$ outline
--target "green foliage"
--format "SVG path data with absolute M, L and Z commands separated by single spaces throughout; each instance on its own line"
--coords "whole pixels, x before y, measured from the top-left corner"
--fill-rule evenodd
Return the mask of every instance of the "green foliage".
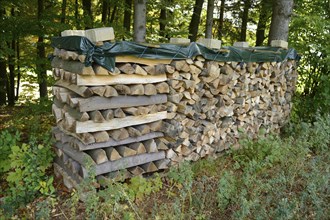
M 330 89 L 329 91 L 330 85 L 330 47 L 328 43 L 330 39 L 330 21 L 329 17 L 330 11 L 329 3 L 326 1 L 308 1 L 300 0 L 295 2 L 294 15 L 290 27 L 290 40 L 289 44 L 299 52 L 302 57 L 299 63 L 298 70 L 299 75 L 298 82 L 298 92 L 294 107 L 295 111 L 299 118 L 307 119 L 310 121 L 315 121 L 315 113 L 324 114 L 328 114 L 330 111 Z
M 155 193 L 162 189 L 162 181 L 159 175 L 154 175 L 156 176 L 150 179 L 147 179 L 140 176 L 133 177 L 130 181 L 129 185 L 127 186 L 126 186 L 128 190 L 128 196 L 133 200 L 137 199 L 140 200 L 144 197 L 149 195 L 153 192 Z
M 32 201 L 38 193 L 45 195 L 52 195 L 55 190 L 52 184 L 53 182 L 53 178 L 46 175 L 46 171 L 51 165 L 52 160 L 53 156 L 49 146 L 37 145 L 29 145 L 24 143 L 20 146 L 15 145 L 11 147 L 12 152 L 9 156 L 10 160 L 10 170 L 7 174 L 7 178 L 6 179 L 9 185 L 8 200 L 9 203 L 14 203 L 13 206 L 27 203 Z
M 55 191 L 53 184 L 54 179 L 48 172 L 49 168 L 51 167 L 54 155 L 51 146 L 52 142 L 50 128 L 52 122 L 49 121 L 49 107 L 45 104 L 31 104 L 20 110 L 15 112 L 13 119 L 9 121 L 4 125 L 7 129 L 0 133 L 0 146 L 2 153 L 0 163 L 2 177 L 6 184 L 2 190 L 5 196 L 0 208 L 4 210 L 6 216 L 10 216 L 16 212 L 18 208 L 32 201 L 38 196 L 42 195 L 50 198 L 54 195 Z
M 14 135 L 10 134 L 8 130 L 5 130 L 0 133 L 0 153 L 1 151 L 0 158 L 0 174 L 8 172 L 10 169 L 10 160 L 9 156 L 11 153 L 11 147 L 16 145 L 20 139 L 20 134 L 17 130 L 16 133 Z

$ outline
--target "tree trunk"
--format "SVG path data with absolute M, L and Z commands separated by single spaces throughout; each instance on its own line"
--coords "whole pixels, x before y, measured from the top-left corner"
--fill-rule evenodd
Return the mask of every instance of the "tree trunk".
M 125 25 L 123 25 L 127 32 L 130 32 L 131 23 L 132 7 L 132 0 L 125 0 L 124 18 L 124 22 L 123 24 Z
M 165 32 L 167 20 L 167 14 L 166 5 L 163 5 L 160 11 L 159 22 L 159 35 L 165 38 L 166 32 Z
M 7 98 L 6 93 L 7 88 L 6 85 L 8 80 L 7 77 L 6 64 L 6 60 L 4 59 L 0 59 L 0 106 L 5 105 L 7 102 Z
M 16 92 L 15 101 L 18 101 L 19 96 L 20 82 L 21 78 L 20 65 L 20 53 L 19 38 L 17 38 L 16 46 L 16 50 L 17 66 L 17 75 Z
M 270 17 L 271 11 L 272 0 L 262 0 L 260 4 L 260 9 L 259 18 L 257 26 L 256 37 L 256 46 L 261 46 L 263 43 L 265 39 L 265 31 L 267 23 Z
M 75 9 L 74 17 L 75 15 L 75 21 L 77 29 L 80 29 L 81 27 L 79 19 L 78 21 L 79 17 L 79 1 L 77 0 L 75 0 L 74 11 Z
M 12 40 L 10 46 L 9 44 L 10 48 L 15 52 L 13 54 L 9 55 L 8 60 L 9 78 L 9 85 L 7 84 L 8 85 L 7 88 L 8 94 L 7 92 L 8 98 L 8 105 L 10 106 L 14 106 L 15 102 L 15 56 L 16 44 L 15 40 Z
M 7 63 L 6 65 L 5 55 L 1 55 L 0 58 L 0 106 L 7 104 L 7 86 L 8 82 L 7 69 Z M 0 19 L 2 20 L 5 15 L 5 9 L 1 7 L 3 7 L 3 5 L 0 5 Z M 5 51 L 6 43 L 7 42 L 0 41 L 0 51 Z
M 276 0 L 278 1 L 273 1 L 273 11 L 270 29 L 268 41 L 269 46 L 272 40 L 281 40 L 288 41 L 288 39 L 289 25 L 293 8 L 293 0 Z
M 113 11 L 112 11 L 109 23 L 112 24 L 113 24 L 117 10 L 117 5 L 114 5 Z
M 214 0 L 208 0 L 207 11 L 206 29 L 205 32 L 205 38 L 212 38 L 213 19 L 214 7 Z
M 146 0 L 135 0 L 134 3 L 134 41 L 140 43 L 145 42 L 146 30 Z
M 82 0 L 83 9 L 83 13 L 85 24 L 85 29 L 89 29 L 93 27 L 93 21 L 92 8 L 92 4 L 91 0 Z
M 36 70 L 38 77 L 40 98 L 43 99 L 48 97 L 47 90 L 47 76 L 45 64 L 46 60 L 46 55 L 44 43 L 43 31 L 43 27 L 41 23 L 44 7 L 43 0 L 38 0 L 38 13 L 39 31 L 40 35 L 38 36 L 37 49 L 37 56 L 38 60 L 36 66 Z
M 107 23 L 107 19 L 109 4 L 108 0 L 103 0 L 102 3 L 102 17 L 101 19 L 103 24 L 106 24 Z
M 189 27 L 189 38 L 191 42 L 192 42 L 196 41 L 198 32 L 198 29 L 200 21 L 200 17 L 204 0 L 196 0 L 195 3 L 193 14 L 191 20 Z
M 248 13 L 251 6 L 251 0 L 245 0 L 244 3 L 244 8 L 242 16 L 242 23 L 240 37 L 240 41 L 246 41 L 247 26 L 248 18 Z
M 223 35 L 223 26 L 224 18 L 225 4 L 225 0 L 221 0 L 220 11 L 219 19 L 218 30 L 218 39 L 221 40 Z
M 61 13 L 61 23 L 64 24 L 66 19 L 66 14 L 67 0 L 62 0 Z

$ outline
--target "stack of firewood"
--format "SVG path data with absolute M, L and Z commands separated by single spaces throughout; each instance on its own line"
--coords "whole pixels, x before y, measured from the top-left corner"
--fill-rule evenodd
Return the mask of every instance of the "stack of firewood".
M 53 132 L 56 142 L 57 158 L 54 166 L 57 172 L 62 175 L 67 186 L 77 183 L 88 176 L 91 170 L 98 179 L 105 180 L 109 178 L 122 179 L 137 175 L 163 170 L 184 160 L 194 161 L 209 155 L 213 155 L 237 144 L 241 136 L 255 136 L 262 130 L 267 133 L 279 130 L 288 119 L 291 108 L 291 98 L 294 92 L 297 75 L 294 59 L 280 62 L 223 62 L 206 60 L 201 56 L 179 60 L 161 59 L 149 59 L 124 55 L 116 57 L 115 67 L 112 72 L 95 63 L 90 66 L 85 65 L 85 56 L 73 51 L 55 48 L 52 62 L 53 74 L 56 82 L 53 88 L 54 101 L 53 110 L 57 125 Z
M 261 129 L 265 132 L 276 131 L 287 121 L 291 108 L 291 98 L 295 89 L 297 74 L 295 68 L 295 60 L 265 63 L 248 62 L 248 63 L 207 61 L 202 57 L 197 57 L 193 59 L 174 61 L 166 68 L 170 89 L 170 93 L 167 104 L 169 113 L 166 122 L 170 130 L 175 128 L 177 133 L 167 134 L 171 140 L 171 146 L 167 154 L 174 164 L 186 159 L 195 161 L 207 155 L 212 155 L 238 143 L 238 139 L 243 135 L 255 136 Z
M 84 63 L 85 55 L 80 55 L 76 52 L 55 48 L 52 63 L 54 77 L 56 81 L 53 90 L 54 99 L 52 108 L 57 124 L 53 131 L 56 142 L 57 159 L 54 165 L 58 173 L 62 175 L 67 185 L 78 183 L 92 171 L 99 178 L 126 178 L 136 175 L 144 174 L 166 169 L 169 162 L 166 158 L 167 142 L 164 137 L 162 120 L 167 118 L 167 95 L 169 91 L 164 65 L 154 65 L 151 60 L 151 65 L 132 64 L 124 60 L 117 62 L 114 71 L 110 71 L 96 64 L 86 67 Z

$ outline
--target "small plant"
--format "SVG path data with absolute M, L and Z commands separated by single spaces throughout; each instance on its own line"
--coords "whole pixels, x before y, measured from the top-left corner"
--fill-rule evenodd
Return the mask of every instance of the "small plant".
M 55 190 L 53 186 L 53 177 L 47 176 L 46 171 L 51 165 L 53 157 L 53 154 L 49 146 L 37 145 L 30 145 L 23 143 L 24 144 L 11 146 L 11 152 L 8 157 L 10 161 L 10 168 L 6 174 L 6 180 L 10 186 L 6 192 L 7 196 L 5 202 L 6 211 L 9 213 L 13 213 L 17 207 L 32 201 L 38 194 L 49 196 L 53 194 Z

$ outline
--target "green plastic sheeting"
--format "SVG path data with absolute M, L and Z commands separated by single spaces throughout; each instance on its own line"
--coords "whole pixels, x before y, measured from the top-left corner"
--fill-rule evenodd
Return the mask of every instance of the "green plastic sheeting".
M 203 56 L 206 60 L 222 61 L 245 62 L 280 62 L 287 59 L 296 60 L 300 60 L 297 52 L 293 49 L 286 50 L 281 48 L 267 47 L 242 48 L 234 47 L 223 47 L 222 50 L 213 50 L 195 42 L 190 43 L 188 46 L 184 46 L 169 44 L 162 44 L 157 47 L 152 47 L 126 41 L 113 43 L 106 42 L 101 46 L 97 46 L 90 41 L 86 37 L 76 36 L 68 36 L 64 37 L 53 37 L 51 45 L 54 47 L 71 51 L 76 51 L 80 54 L 86 55 L 85 65 L 89 66 L 94 62 L 113 72 L 115 65 L 115 57 L 119 55 L 129 55 L 143 58 L 156 59 L 173 59 L 171 60 L 192 58 L 199 55 Z

